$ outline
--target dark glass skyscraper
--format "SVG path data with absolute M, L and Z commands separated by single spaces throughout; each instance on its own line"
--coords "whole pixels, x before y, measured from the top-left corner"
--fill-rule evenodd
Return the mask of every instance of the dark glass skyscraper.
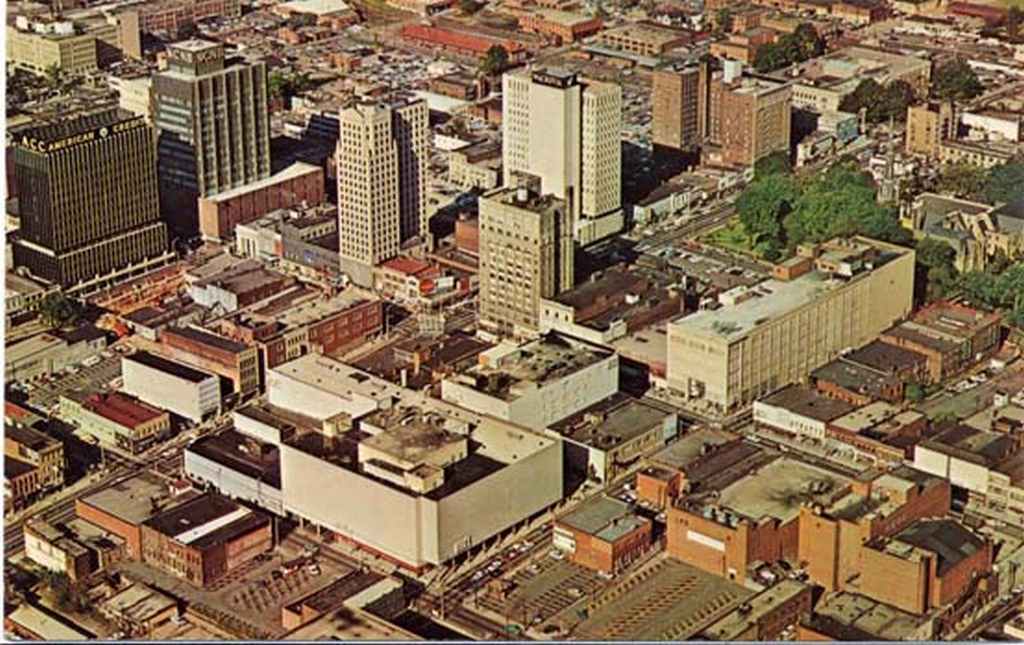
M 156 126 L 158 130 L 158 153 L 161 188 L 161 206 L 166 220 L 176 232 L 191 234 L 198 231 L 197 198 L 216 195 L 271 176 L 267 77 L 265 63 L 225 60 L 223 45 L 199 40 L 190 40 L 169 46 L 168 69 L 154 76 L 153 87 Z
M 116 108 L 62 123 L 19 132 L 14 141 L 14 159 L 20 209 L 20 238 L 13 247 L 15 265 L 27 267 L 33 274 L 74 292 L 90 291 L 168 261 L 173 257 L 169 252 L 166 226 L 160 219 L 153 129 L 143 118 Z

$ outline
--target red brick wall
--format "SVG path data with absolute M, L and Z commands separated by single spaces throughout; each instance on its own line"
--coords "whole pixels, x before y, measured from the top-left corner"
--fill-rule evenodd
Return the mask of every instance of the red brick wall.
M 382 303 L 378 301 L 370 301 L 345 310 L 329 318 L 310 325 L 308 331 L 309 342 L 322 345 L 324 353 L 329 353 L 356 340 L 381 330 L 382 324 Z
M 306 174 L 258 189 L 249 191 L 227 200 L 219 201 L 200 199 L 199 208 L 200 230 L 204 236 L 215 238 L 230 237 L 237 225 L 250 222 L 273 210 L 294 206 L 306 201 L 309 205 L 323 203 L 325 196 L 324 172 L 322 168 L 318 168 Z
M 75 502 L 76 516 L 90 522 L 124 539 L 126 555 L 130 560 L 142 560 L 141 537 L 140 527 L 129 523 L 106 513 L 86 503 L 78 498 Z
M 992 571 L 992 553 L 991 544 L 986 543 L 984 547 L 972 555 L 961 561 L 940 578 L 936 577 L 931 587 L 932 592 L 930 602 L 932 607 L 942 606 L 956 601 L 967 592 L 972 579 L 988 574 Z

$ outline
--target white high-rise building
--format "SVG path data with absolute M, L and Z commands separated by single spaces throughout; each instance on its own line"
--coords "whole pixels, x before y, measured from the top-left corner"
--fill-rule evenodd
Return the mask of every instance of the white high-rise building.
M 339 251 L 342 270 L 357 284 L 368 287 L 373 285 L 372 273 L 373 267 L 398 255 L 403 243 L 419 236 L 430 239 L 425 208 L 425 173 L 427 158 L 428 109 L 424 101 L 395 104 L 359 104 L 346 109 L 339 115 L 339 138 L 336 150 L 339 224 Z
M 573 217 L 574 238 L 582 244 L 588 244 L 618 232 L 623 226 L 621 203 L 621 138 L 622 104 L 621 87 L 611 83 L 580 81 L 575 73 L 557 69 L 539 70 L 524 69 L 504 74 L 503 81 L 503 172 L 506 186 L 519 185 L 518 176 L 524 174 L 539 178 L 541 192 L 565 200 Z

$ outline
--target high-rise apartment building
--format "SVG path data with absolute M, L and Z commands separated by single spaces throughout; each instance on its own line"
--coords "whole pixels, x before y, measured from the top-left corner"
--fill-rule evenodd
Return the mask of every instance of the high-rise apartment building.
M 789 84 L 762 77 L 742 74 L 742 64 L 737 61 L 726 61 L 723 70 L 711 75 L 707 131 L 707 138 L 712 147 L 711 156 L 722 163 L 749 166 L 775 152 L 789 153 L 791 132 L 791 109 L 792 89 Z
M 154 76 L 152 90 L 155 114 L 154 120 L 159 132 L 158 151 L 162 209 L 171 226 L 181 234 L 198 232 L 198 197 L 210 197 L 271 176 L 267 78 L 265 62 L 225 61 L 223 45 L 199 40 L 189 40 L 169 46 L 168 69 Z
M 614 84 L 580 80 L 575 73 L 559 69 L 537 70 L 526 69 L 505 74 L 503 78 L 503 171 L 505 186 L 519 185 L 518 176 L 531 175 L 540 179 L 540 194 L 551 195 L 565 201 L 572 218 L 573 236 L 583 244 L 588 244 L 618 232 L 623 226 L 621 203 L 621 137 L 622 105 L 621 88 Z
M 692 151 L 698 149 L 704 138 L 709 85 L 708 80 L 709 66 L 707 62 L 689 62 L 677 66 L 655 71 L 653 75 L 652 110 L 652 141 L 656 157 L 670 158 L 684 151 Z
M 339 238 L 342 269 L 357 285 L 372 286 L 372 267 L 397 255 L 403 243 L 421 235 L 429 239 L 429 229 L 425 207 L 425 175 L 427 159 L 428 109 L 424 100 L 391 104 L 358 104 L 344 110 L 339 117 L 339 137 L 336 154 L 339 218 Z
M 480 263 L 480 308 L 481 326 L 490 331 L 504 335 L 529 336 L 538 332 L 541 299 L 553 297 L 573 286 L 574 243 L 571 228 L 571 216 L 566 203 L 550 194 L 542 195 L 525 187 L 514 188 L 504 187 L 486 194 L 479 199 Z
M 745 74 L 739 61 L 724 61 L 720 70 L 712 71 L 707 62 L 690 62 L 678 67 L 661 70 L 654 74 L 652 97 L 653 111 L 652 136 L 655 152 L 661 161 L 675 159 L 683 152 L 701 148 L 705 158 L 713 162 L 734 165 L 752 165 L 758 160 L 775 152 L 789 152 L 790 144 L 792 90 L 790 84 L 761 76 Z
M 160 221 L 153 129 L 142 118 L 120 110 L 110 110 L 66 122 L 21 132 L 14 143 L 14 165 L 21 211 L 20 236 L 13 249 L 15 265 L 27 267 L 33 274 L 75 293 L 95 290 L 118 279 L 170 261 L 166 225 Z
M 954 107 L 950 102 L 938 102 L 908 107 L 905 141 L 907 154 L 920 154 L 928 156 L 936 156 L 943 140 L 956 138 L 956 121 Z

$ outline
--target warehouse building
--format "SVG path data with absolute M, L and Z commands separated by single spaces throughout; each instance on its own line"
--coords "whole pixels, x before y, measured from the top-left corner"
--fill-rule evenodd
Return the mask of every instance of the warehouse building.
M 442 399 L 481 414 L 485 414 L 530 428 L 543 429 L 616 393 L 619 385 L 619 360 L 617 354 L 600 346 L 558 333 L 549 333 L 541 338 L 518 345 L 507 341 L 481 354 L 477 366 L 442 380 Z
M 281 482 L 279 449 L 271 443 L 261 441 L 250 435 L 230 429 L 217 434 L 204 436 L 188 446 L 184 453 L 184 468 L 189 477 L 200 484 L 209 486 L 232 499 L 247 501 L 279 516 L 284 516 Z M 252 415 L 271 423 L 281 422 L 260 408 L 249 407 L 235 413 L 236 425 L 242 418 L 242 423 Z
M 217 413 L 220 409 L 221 391 L 218 377 L 144 351 L 122 357 L 122 373 L 124 384 L 124 391 L 150 404 L 164 409 L 197 423 Z
M 159 335 L 161 346 L 159 351 L 167 357 L 217 374 L 229 380 L 232 384 L 233 390 L 244 396 L 258 392 L 260 380 L 257 349 L 196 327 L 170 327 L 163 330 Z
M 242 507 L 220 495 L 208 494 L 193 499 L 150 518 L 141 525 L 142 562 L 199 586 L 206 586 L 260 554 L 273 548 L 271 518 L 265 514 Z
M 652 546 L 652 523 L 650 519 L 637 515 L 628 504 L 608 496 L 600 496 L 585 503 L 554 522 L 554 547 L 568 553 L 571 561 L 591 569 L 610 574 L 618 572 L 644 553 Z

